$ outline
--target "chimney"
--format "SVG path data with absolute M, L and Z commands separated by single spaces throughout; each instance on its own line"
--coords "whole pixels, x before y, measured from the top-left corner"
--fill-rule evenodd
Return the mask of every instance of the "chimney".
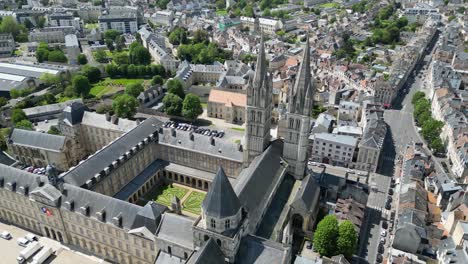
M 193 132 L 190 131 L 189 133 L 189 137 L 191 141 L 194 141 L 194 136 Z
M 137 126 L 138 125 L 142 122 L 138 119 L 136 121 Z
M 111 123 L 117 125 L 119 120 L 120 119 L 116 116 L 118 115 L 113 115 L 111 118 Z
M 176 136 L 176 132 L 175 128 L 171 128 L 171 134 L 174 138 Z
M 210 144 L 214 146 L 215 144 L 215 140 L 213 136 L 210 136 Z
M 106 121 L 110 121 L 111 119 L 111 117 L 109 113 L 108 112 L 106 113 L 105 114 Z
M 238 151 L 243 152 L 243 147 L 241 143 L 237 143 L 237 147 Z

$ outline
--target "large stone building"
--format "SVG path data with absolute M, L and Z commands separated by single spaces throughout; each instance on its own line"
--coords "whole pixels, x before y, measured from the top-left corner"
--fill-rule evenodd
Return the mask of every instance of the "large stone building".
M 0 164 L 0 220 L 15 224 L 115 263 L 243 263 L 290 263 L 292 237 L 295 231 L 310 234 L 315 222 L 320 191 L 314 177 L 299 175 L 299 170 L 288 168 L 301 166 L 302 159 L 294 158 L 285 159 L 285 146 L 301 148 L 296 153 L 303 153 L 302 145 L 292 141 L 286 143 L 281 139 L 271 140 L 270 131 L 272 100 L 272 77 L 268 74 L 263 42 L 256 65 L 255 73 L 248 76 L 246 119 L 246 138 L 243 146 L 227 138 L 215 138 L 171 128 L 165 128 L 159 119 L 152 117 L 137 125 L 113 118 L 86 112 L 82 104 L 73 104 L 65 109 L 59 127 L 65 138 L 70 138 L 88 157 L 77 165 L 59 175 L 51 165 L 47 170 L 48 178 L 9 167 Z M 154 187 L 169 184 L 186 185 L 199 192 L 207 192 L 199 217 L 181 212 L 179 199 L 173 199 L 171 210 L 154 202 L 146 202 L 145 197 Z M 275 239 L 268 235 L 259 236 L 259 229 L 269 222 L 270 209 L 278 192 L 291 198 L 294 204 L 282 206 L 285 213 L 274 229 Z M 296 97 L 305 91 L 313 93 L 309 80 L 310 76 L 297 79 Z M 280 188 L 283 182 L 293 184 L 298 183 L 299 189 L 292 191 Z M 290 110 L 291 114 L 304 113 Z M 308 67 L 304 66 L 303 70 L 305 75 Z
M 15 49 L 15 42 L 12 35 L 8 33 L 9 34 L 0 34 L 0 57 L 10 57 Z

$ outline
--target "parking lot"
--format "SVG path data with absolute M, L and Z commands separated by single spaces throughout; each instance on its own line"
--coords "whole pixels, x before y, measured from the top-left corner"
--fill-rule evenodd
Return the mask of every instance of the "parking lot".
M 44 246 L 50 246 L 55 251 L 54 255 L 47 259 L 44 263 L 61 264 L 73 264 L 78 263 L 83 264 L 87 264 L 108 263 L 93 256 L 88 256 L 79 252 L 74 251 L 62 245 L 58 242 L 47 238 L 38 236 L 39 238 L 39 242 Z M 25 248 L 20 246 L 17 243 L 17 239 L 25 236 L 29 232 L 15 226 L 5 224 L 0 222 L 0 232 L 9 231 L 13 239 L 7 240 L 0 238 L 0 249 L 2 254 L 0 263 L 10 264 L 17 263 L 16 259 L 19 255 L 19 252 Z M 31 263 L 33 257 L 31 257 L 27 263 Z

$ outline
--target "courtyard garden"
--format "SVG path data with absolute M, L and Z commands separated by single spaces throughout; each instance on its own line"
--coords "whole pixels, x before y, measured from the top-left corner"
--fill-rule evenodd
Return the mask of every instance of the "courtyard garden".
M 92 86 L 91 91 L 90 89 L 90 94 L 98 98 L 102 97 L 103 95 L 116 93 L 116 92 L 125 90 L 125 87 L 131 84 L 139 83 L 143 83 L 144 79 L 115 79 L 105 78 Z
M 200 215 L 201 211 L 201 206 L 204 199 L 206 195 L 206 193 L 189 188 L 179 184 L 173 184 L 171 185 L 166 185 L 158 187 L 157 189 L 147 194 L 146 197 L 147 200 L 153 200 L 160 204 L 164 205 L 170 208 L 173 197 L 176 196 L 180 199 L 183 213 L 187 213 L 195 215 Z

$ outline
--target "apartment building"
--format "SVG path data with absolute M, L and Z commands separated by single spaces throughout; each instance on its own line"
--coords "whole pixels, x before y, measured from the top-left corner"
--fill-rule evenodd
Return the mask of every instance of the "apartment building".
M 246 94 L 234 92 L 225 91 L 216 89 L 212 89 L 209 96 L 208 100 L 207 111 L 208 116 L 211 117 L 222 119 L 229 123 L 242 124 L 245 120 L 245 108 L 247 99 Z
M 75 17 L 70 13 L 53 13 L 48 16 L 48 21 L 49 25 L 54 27 L 67 26 L 71 26 L 75 28 L 76 30 L 80 30 L 81 29 L 80 18 L 76 17 Z
M 0 34 L 0 57 L 10 57 L 13 53 L 15 49 L 15 42 L 12 35 L 10 34 Z
M 341 135 L 325 133 L 319 133 L 314 135 L 313 148 L 312 146 L 311 156 L 312 160 L 317 162 L 321 162 L 338 166 L 347 167 L 351 167 L 357 146 L 358 140 L 354 137 L 345 135 Z
M 74 34 L 70 34 L 65 36 L 65 43 L 66 53 L 69 60 L 69 63 L 73 65 L 73 64 L 77 64 L 77 58 L 80 53 L 80 49 L 78 39 L 76 35 Z
M 110 14 L 104 14 L 98 17 L 99 28 L 101 32 L 105 32 L 106 30 L 111 29 L 116 30 L 122 33 L 127 33 L 132 34 L 138 32 L 138 25 L 137 18 L 136 14 L 128 12 L 124 13 L 115 12 Z
M 76 30 L 73 26 L 59 26 L 55 27 L 46 27 L 42 29 L 35 29 L 30 32 L 29 33 L 28 38 L 30 42 L 35 42 L 56 43 L 64 43 L 65 41 L 65 36 L 69 34 L 73 34 L 77 31 Z

